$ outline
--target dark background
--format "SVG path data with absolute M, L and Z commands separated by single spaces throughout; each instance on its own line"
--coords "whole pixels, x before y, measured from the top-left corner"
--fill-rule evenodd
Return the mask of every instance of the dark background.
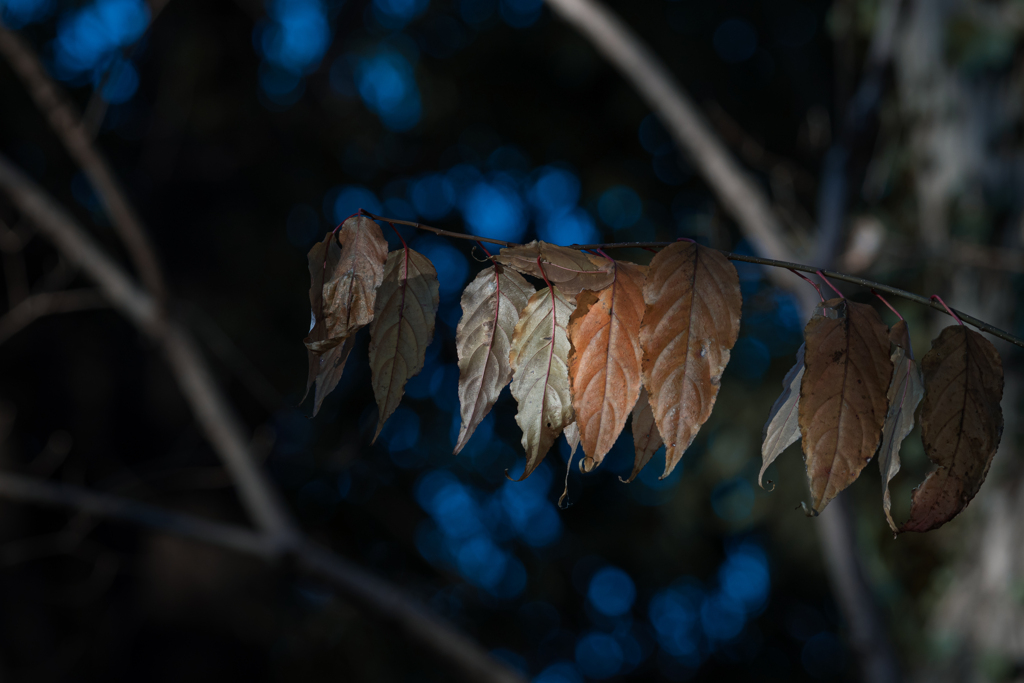
M 451 455 L 458 419 L 455 337 L 461 287 L 483 266 L 471 243 L 400 231 L 439 268 L 442 302 L 429 359 L 375 445 L 370 445 L 375 419 L 363 331 L 340 384 L 314 420 L 302 396 L 309 311 L 306 251 L 359 206 L 386 215 L 504 239 L 573 242 L 692 238 L 714 247 L 751 252 L 738 230 L 632 88 L 574 31 L 533 0 L 275 0 L 176 0 L 148 7 L 133 1 L 0 0 L 0 18 L 28 39 L 98 129 L 97 139 L 150 231 L 169 278 L 174 310 L 201 339 L 270 472 L 306 530 L 344 555 L 407 590 L 528 676 L 543 683 L 595 680 L 856 680 L 858 671 L 820 557 L 814 522 L 797 509 L 807 493 L 799 452 L 794 446 L 768 471 L 771 493 L 756 486 L 761 428 L 801 339 L 797 300 L 742 265 L 744 325 L 713 414 L 673 475 L 660 482 L 661 453 L 632 485 L 617 481 L 633 464 L 628 428 L 602 468 L 587 477 L 570 468 L 571 508 L 557 510 L 568 453 L 563 441 L 528 481 L 506 482 L 524 467 L 513 401 L 507 391 L 462 455 Z M 117 523 L 5 502 L 0 507 L 0 678 L 7 680 L 293 680 L 446 681 L 452 674 L 381 624 L 292 570 Z M 2 344 L 0 355 L 4 467 L 244 524 L 235 493 L 158 354 L 117 312 L 99 310 L 43 318 Z M 725 142 L 770 194 L 796 244 L 812 241 L 820 167 L 862 73 L 876 2 L 650 0 L 609 3 L 670 67 Z M 969 515 L 936 533 L 892 539 L 881 512 L 874 462 L 851 490 L 860 549 L 904 667 L 914 669 L 936 646 L 928 622 L 972 528 Z M 952 265 L 920 258 L 908 137 L 889 74 L 880 118 L 856 147 L 851 212 L 881 220 L 887 244 L 864 268 L 866 276 L 920 292 L 941 287 Z M 8 66 L 0 62 L 0 148 L 124 258 L 98 200 Z M 7 295 L 13 304 L 26 281 L 34 291 L 88 284 L 0 198 L 0 220 L 29 237 L 24 249 L 3 256 Z M 955 221 L 953 234 L 976 245 L 1019 245 L 1016 197 L 987 194 L 982 214 Z M 1017 67 L 1016 37 L 980 49 L 955 33 L 950 62 L 1005 81 Z M 893 488 L 897 519 L 928 468 L 916 431 L 903 447 L 904 467 Z M 870 160 L 896 158 L 880 189 L 861 190 Z M 923 310 L 905 306 L 921 355 L 933 330 Z M 980 671 L 1010 681 L 1013 654 Z M 1022 278 L 1011 272 L 998 288 L 1012 302 Z M 1019 129 L 1009 129 L 1003 146 L 1015 151 Z M 1005 327 L 1024 328 L 1013 306 Z M 1008 369 L 1019 367 L 1019 356 L 1003 354 Z M 619 254 L 646 263 L 649 253 Z

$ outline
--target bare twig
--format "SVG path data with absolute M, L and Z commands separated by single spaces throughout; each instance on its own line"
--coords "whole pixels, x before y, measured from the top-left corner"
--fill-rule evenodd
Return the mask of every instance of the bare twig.
M 108 304 L 96 291 L 85 289 L 35 294 L 24 299 L 0 319 L 0 343 L 5 342 L 37 319 L 47 315 L 103 308 Z
M 495 661 L 471 641 L 397 589 L 327 550 L 304 540 L 294 548 L 298 567 L 338 588 L 347 598 L 397 626 L 411 638 L 442 658 L 457 664 L 467 680 L 488 681 L 495 683 L 526 683 L 521 676 Z M 0 472 L 0 496 L 25 502 L 62 507 L 93 515 L 124 521 L 272 561 L 278 554 L 265 536 L 236 525 L 211 521 L 188 514 L 169 511 L 146 503 L 94 492 L 77 486 L 44 481 L 7 472 Z
M 110 169 L 108 163 L 95 147 L 72 103 L 48 75 L 40 61 L 28 44 L 0 22 L 0 50 L 29 91 L 38 108 L 43 113 L 71 156 L 82 169 L 106 210 L 116 231 L 126 247 L 139 277 L 151 294 L 159 300 L 164 299 L 165 291 L 162 269 L 139 218 L 128 200 L 123 188 Z
M 20 211 L 27 216 L 42 234 L 51 240 L 62 254 L 94 280 L 111 304 L 160 345 L 193 413 L 236 483 L 241 500 L 257 525 L 272 536 L 283 551 L 294 539 L 293 523 L 278 496 L 250 454 L 247 436 L 216 384 L 208 366 L 188 333 L 174 321 L 162 314 L 163 309 L 151 295 L 137 286 L 127 273 L 95 243 L 82 227 L 36 184 L 0 155 L 0 184 Z
M 856 276 L 798 263 L 718 250 L 730 260 L 769 266 L 780 269 L 813 273 L 820 272 L 830 278 L 851 283 L 906 299 L 944 313 L 948 312 L 944 307 L 929 298 L 911 292 Z M 392 223 L 400 223 L 450 237 L 474 241 L 483 241 L 500 244 L 504 246 L 522 246 L 518 244 L 480 237 L 475 235 L 445 231 L 418 223 L 382 217 L 363 211 L 367 215 L 376 220 Z M 624 248 L 659 248 L 668 246 L 676 242 L 618 242 L 597 244 L 574 244 L 567 247 L 578 250 L 613 249 Z M 960 311 L 954 311 L 959 318 L 983 331 L 1024 348 L 1024 340 Z

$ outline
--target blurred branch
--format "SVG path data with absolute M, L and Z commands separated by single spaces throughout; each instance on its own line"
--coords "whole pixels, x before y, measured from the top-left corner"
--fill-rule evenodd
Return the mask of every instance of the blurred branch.
M 330 583 L 350 599 L 386 620 L 392 622 L 414 639 L 437 655 L 457 665 L 468 680 L 489 681 L 496 683 L 525 683 L 524 679 L 489 656 L 475 644 L 394 587 L 321 547 L 304 539 L 293 548 L 297 565 L 304 571 Z M 235 525 L 207 520 L 184 513 L 173 512 L 145 503 L 90 491 L 78 486 L 44 481 L 7 472 L 0 472 L 0 497 L 27 502 L 67 508 L 83 513 L 124 521 L 272 561 L 277 557 L 277 550 L 263 535 Z
M 742 233 L 759 255 L 774 259 L 794 261 L 794 250 L 785 242 L 783 230 L 764 192 L 736 161 L 705 120 L 682 87 L 642 40 L 616 15 L 596 0 L 546 0 L 554 11 L 583 34 L 622 74 L 656 113 L 678 145 L 690 155 L 696 167 L 726 210 L 737 222 Z M 769 271 L 769 276 L 778 286 L 794 291 L 809 309 L 813 302 L 803 287 L 798 287 L 782 274 Z
M 262 532 L 257 533 L 235 527 L 171 513 L 149 505 L 112 498 L 66 484 L 51 484 L 9 474 L 0 474 L 0 496 L 72 508 L 138 523 L 270 559 L 289 554 L 307 571 L 331 583 L 355 603 L 397 625 L 408 636 L 460 671 L 466 679 L 499 683 L 525 683 L 524 679 L 390 584 L 375 577 L 337 555 L 310 542 L 293 523 L 288 512 L 260 468 L 255 463 L 241 426 L 224 398 L 198 348 L 184 328 L 162 314 L 162 308 L 124 272 L 54 199 L 0 155 L 0 185 L 16 206 L 70 260 L 95 281 L 112 305 L 161 346 L 190 407 L 236 484 L 240 497 Z
M 210 521 L 187 514 L 168 511 L 150 504 L 93 492 L 75 485 L 45 481 L 8 472 L 0 472 L 0 496 L 10 499 L 66 508 L 93 515 L 130 522 L 217 546 L 267 559 L 274 557 L 277 550 L 265 535 L 238 526 Z
M 165 295 L 165 286 L 161 267 L 139 218 L 127 198 L 126 193 L 93 143 L 71 101 L 53 81 L 28 43 L 0 22 L 0 51 L 6 58 L 14 71 L 27 87 L 32 98 L 72 157 L 82 169 L 106 210 L 116 231 L 126 247 L 139 277 L 151 294 L 161 301 Z
M 241 500 L 258 526 L 272 536 L 283 548 L 292 542 L 294 533 L 293 525 L 286 510 L 264 474 L 254 462 L 244 430 L 217 386 L 209 368 L 191 337 L 180 325 L 167 317 L 159 303 L 133 281 L 130 277 L 57 202 L 0 154 L 0 184 L 20 211 L 31 220 L 41 234 L 49 238 L 63 255 L 96 282 L 111 304 L 160 345 L 194 415 L 238 486 Z
M 37 319 L 47 315 L 103 308 L 108 305 L 96 290 L 76 290 L 42 293 L 30 295 L 0 318 L 0 343 L 5 342 Z

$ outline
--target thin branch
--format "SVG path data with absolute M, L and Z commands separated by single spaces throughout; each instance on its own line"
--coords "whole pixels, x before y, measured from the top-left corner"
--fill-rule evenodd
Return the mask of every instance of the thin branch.
M 53 81 L 28 43 L 0 22 L 0 52 L 6 57 L 14 71 L 25 85 L 38 108 L 43 113 L 71 156 L 82 169 L 106 210 L 116 231 L 126 247 L 139 277 L 151 294 L 161 301 L 166 296 L 162 269 L 139 218 L 105 159 L 96 148 L 72 103 Z
M 780 269 L 800 271 L 816 274 L 820 271 L 829 278 L 847 282 L 883 292 L 915 302 L 941 312 L 948 313 L 944 307 L 928 298 L 911 292 L 856 276 L 793 262 L 740 254 L 718 250 L 729 260 L 769 266 Z M 381 217 L 364 211 L 365 214 L 378 221 L 401 223 L 451 237 L 473 241 L 483 241 L 497 243 L 506 246 L 522 246 L 517 244 L 484 238 L 474 235 L 444 231 L 418 223 Z M 960 311 L 950 308 L 962 320 L 989 334 L 1024 348 L 1024 340 Z M 618 242 L 598 244 L 573 244 L 566 247 L 577 250 L 586 250 L 628 248 L 663 248 L 676 242 Z
M 36 320 L 47 315 L 97 309 L 107 307 L 107 302 L 94 290 L 81 289 L 65 291 L 41 293 L 29 296 L 0 318 L 0 345 Z
M 457 665 L 467 680 L 500 683 L 526 683 L 522 677 L 489 656 L 474 643 L 399 590 L 326 549 L 305 540 L 293 548 L 298 568 L 332 584 L 349 599 L 395 625 L 411 638 L 442 658 Z M 278 557 L 277 551 L 265 536 L 236 525 L 208 520 L 184 513 L 174 512 L 142 502 L 90 491 L 79 486 L 45 481 L 7 472 L 0 472 L 0 496 L 25 502 L 62 507 L 93 515 L 124 521 L 272 561 Z
M 254 462 L 245 431 L 223 396 L 205 360 L 187 331 L 163 313 L 163 309 L 151 295 L 139 287 L 131 278 L 58 203 L 0 154 L 0 188 L 4 189 L 14 204 L 61 253 L 98 284 L 100 289 L 113 306 L 160 345 L 195 417 L 236 483 L 242 503 L 258 526 L 271 535 L 283 550 L 294 541 L 294 526 L 286 509 L 264 473 Z

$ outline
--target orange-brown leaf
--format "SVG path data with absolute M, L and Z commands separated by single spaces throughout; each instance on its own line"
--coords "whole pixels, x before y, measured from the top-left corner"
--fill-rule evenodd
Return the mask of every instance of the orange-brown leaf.
M 566 326 L 575 306 L 556 288 L 545 288 L 532 295 L 515 328 L 510 351 L 510 362 L 513 372 L 511 391 L 518 404 L 516 420 L 523 432 L 522 443 L 528 459 L 521 479 L 526 478 L 539 464 L 563 429 L 574 420 L 569 384 L 568 367 L 569 342 L 566 332 Z
M 584 291 L 577 298 L 577 308 L 569 321 L 568 334 L 572 347 L 569 367 L 573 405 L 585 457 L 583 468 L 588 472 L 600 464 L 617 439 L 640 392 L 642 353 L 638 336 L 645 309 L 643 290 L 646 268 L 630 263 L 617 261 L 614 265 L 614 278 L 611 284 L 599 292 Z
M 634 442 L 635 458 L 634 467 L 627 483 L 633 481 L 659 448 L 663 445 L 663 441 L 658 431 L 646 389 L 642 387 L 640 393 L 632 412 L 632 433 Z
M 640 339 L 643 352 L 643 383 L 647 390 L 658 430 L 666 445 L 666 467 L 663 477 L 670 473 L 694 439 L 700 427 L 710 416 L 718 392 L 720 380 L 738 336 L 742 303 L 737 272 L 730 262 L 719 252 L 691 243 L 678 242 L 660 251 L 651 261 L 643 291 L 647 307 L 641 328 Z
M 926 453 L 937 467 L 913 493 L 910 517 L 899 531 L 926 531 L 939 527 L 962 511 L 976 494 L 985 479 L 1001 437 L 1003 420 L 1000 404 L 1003 388 L 1003 372 L 1001 360 L 994 346 L 980 334 L 960 324 L 943 329 L 922 361 L 925 393 L 920 412 L 921 434 Z
M 805 328 L 805 372 L 801 385 L 798 411 L 813 511 L 820 513 L 832 498 L 853 482 L 877 450 L 888 405 L 887 392 L 893 371 L 886 327 L 872 306 L 841 299 L 832 299 L 820 305 Z
M 888 485 L 900 469 L 901 464 L 899 455 L 901 444 L 914 426 L 914 414 L 924 394 L 923 380 L 920 368 L 913 357 L 908 328 L 904 320 L 900 320 L 891 328 L 889 337 L 894 346 L 891 358 L 894 369 L 887 395 L 889 406 L 882 432 L 882 439 L 878 457 L 883 489 L 883 510 L 891 529 L 896 533 L 897 529 L 891 515 L 891 497 Z
M 383 281 L 378 294 L 371 324 L 369 354 L 372 384 L 379 409 L 379 418 L 374 441 L 385 422 L 399 405 L 407 380 L 422 370 L 426 350 L 434 334 L 435 318 L 439 302 L 439 285 L 435 269 L 428 259 L 420 253 L 406 247 L 388 254 Z
M 575 295 L 584 289 L 595 291 L 602 289 L 611 283 L 614 276 L 611 264 L 607 259 L 591 259 L 582 252 L 543 242 L 534 241 L 525 245 L 501 249 L 495 260 L 522 273 L 547 280 L 555 285 L 566 295 Z
M 510 382 L 512 371 L 508 361 L 512 336 L 521 313 L 535 289 L 516 272 L 498 265 L 484 269 L 466 288 L 461 299 L 463 315 L 457 327 L 456 340 L 460 368 L 459 391 L 462 425 L 454 453 L 458 454 L 466 444 L 480 423 L 492 408 L 502 390 Z

